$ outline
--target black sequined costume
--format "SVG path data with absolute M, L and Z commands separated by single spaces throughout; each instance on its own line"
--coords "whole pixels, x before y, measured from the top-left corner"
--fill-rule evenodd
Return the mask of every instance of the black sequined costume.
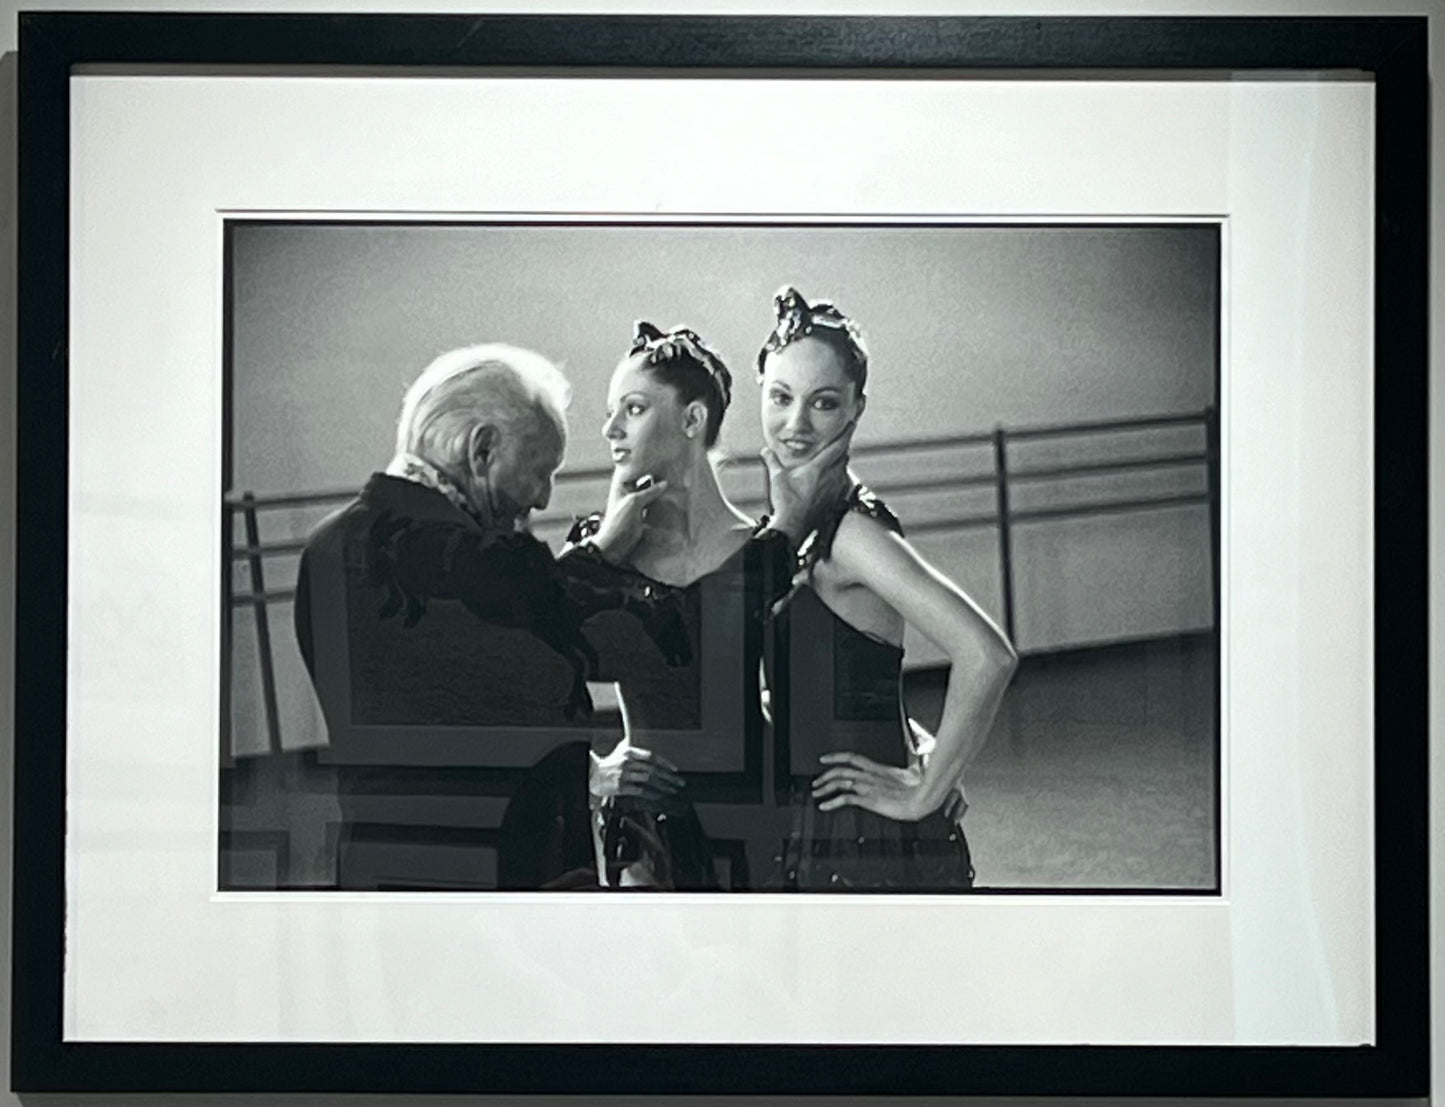
M 785 536 L 759 528 L 719 566 L 685 586 L 668 585 L 628 567 L 608 567 L 618 588 L 670 599 L 681 608 L 691 662 L 674 664 L 646 644 L 632 650 L 599 619 L 588 622 L 588 633 L 608 657 L 625 658 L 625 665 L 604 666 L 603 678 L 616 677 L 634 744 L 660 752 L 679 765 L 690 780 L 685 797 L 703 783 L 724 791 L 713 796 L 731 805 L 761 802 L 765 721 L 760 682 L 771 606 L 787 587 L 791 573 L 791 553 Z M 686 803 L 681 811 L 665 813 L 654 829 L 669 853 L 678 888 L 709 887 L 697 862 L 707 848 L 699 849 L 700 824 Z M 568 541 L 580 544 L 598 531 L 600 515 L 578 521 Z M 616 817 L 645 815 L 636 802 L 616 804 L 605 835 L 611 844 Z M 743 888 L 749 884 L 746 870 L 733 867 L 730 886 Z
M 791 798 L 794 812 L 793 829 L 780 856 L 775 883 L 783 888 L 812 891 L 860 889 L 942 891 L 970 889 L 973 879 L 968 846 L 950 807 L 915 823 L 892 820 L 850 804 L 824 813 L 811 797 L 811 781 L 825 768 L 817 759 L 827 752 L 854 752 L 886 765 L 905 766 L 910 750 L 902 681 L 903 648 L 858 630 L 828 608 L 810 586 L 797 587 L 778 617 L 786 622 Z M 863 513 L 900 535 L 903 527 L 889 509 L 864 486 L 857 483 L 798 554 L 802 571 L 828 556 L 841 521 L 851 512 Z

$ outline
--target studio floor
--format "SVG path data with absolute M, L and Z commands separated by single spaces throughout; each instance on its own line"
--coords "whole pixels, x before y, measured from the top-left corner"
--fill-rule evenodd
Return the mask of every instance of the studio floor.
M 966 783 L 970 808 L 964 819 L 980 886 L 1007 888 L 1123 888 L 1212 890 L 1216 883 L 1216 703 L 1213 637 L 1197 636 L 1023 658 L 989 740 L 973 764 Z M 909 710 L 927 726 L 936 723 L 942 699 L 943 675 L 923 672 L 910 679 Z
M 1217 815 L 1214 648 L 1212 636 L 1197 636 L 1024 657 L 993 729 L 967 775 L 968 810 L 964 821 L 980 889 L 1210 891 L 1216 887 Z M 222 777 L 222 879 L 227 887 L 331 886 L 336 872 L 336 803 L 334 783 L 291 755 L 240 759 Z M 506 799 L 419 795 L 410 797 L 407 812 L 391 804 L 386 821 L 405 825 L 369 828 L 377 868 L 420 888 L 440 884 L 485 888 L 495 879 L 494 829 Z M 922 671 L 908 676 L 909 713 L 933 730 L 943 701 L 944 671 Z

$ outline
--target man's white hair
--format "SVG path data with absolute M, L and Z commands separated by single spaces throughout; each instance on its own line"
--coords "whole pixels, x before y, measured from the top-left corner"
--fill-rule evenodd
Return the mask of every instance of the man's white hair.
M 497 427 L 505 434 L 530 434 L 542 428 L 542 418 L 549 418 L 565 439 L 565 411 L 570 401 L 570 385 L 563 375 L 547 358 L 533 351 L 498 342 L 455 349 L 441 355 L 426 367 L 407 390 L 397 425 L 396 454 L 416 456 L 455 478 L 466 471 L 468 441 L 473 428 L 483 424 Z

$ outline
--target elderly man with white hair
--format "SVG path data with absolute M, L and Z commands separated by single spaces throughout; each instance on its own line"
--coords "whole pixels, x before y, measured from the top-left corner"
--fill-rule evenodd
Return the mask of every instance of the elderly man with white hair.
M 597 677 L 599 660 L 582 624 L 603 611 L 628 613 L 640 644 L 649 639 L 667 657 L 683 661 L 690 647 L 677 598 L 607 572 L 604 559 L 624 557 L 641 534 L 643 508 L 663 490 L 661 486 L 621 497 L 596 543 L 558 558 L 523 527 L 529 513 L 547 506 L 566 446 L 567 380 L 545 357 L 516 347 L 490 343 L 447 352 L 425 369 L 406 393 L 397 429 L 396 452 L 384 471 L 374 474 L 353 502 L 324 521 L 306 543 L 298 576 L 295 609 L 296 637 L 326 718 L 345 822 L 351 796 L 415 788 L 417 771 L 430 773 L 426 787 L 450 773 L 448 788 L 467 770 L 437 768 L 434 748 L 456 748 L 457 728 L 556 728 L 558 742 L 579 732 L 566 729 L 590 710 L 585 681 Z M 470 769 L 487 771 L 481 755 Z
M 431 363 L 407 391 L 399 418 L 396 451 L 384 473 L 375 473 L 354 502 L 325 521 L 310 538 L 302 557 L 296 605 L 296 633 L 336 744 L 337 732 L 350 725 L 543 725 L 586 712 L 586 680 L 595 658 L 581 622 L 604 609 L 625 609 L 648 621 L 664 651 L 687 647 L 670 623 L 663 603 L 638 588 L 620 592 L 615 575 L 597 575 L 588 551 L 578 551 L 560 568 L 545 545 L 522 529 L 529 513 L 546 507 L 564 454 L 569 386 L 560 372 L 538 353 L 491 343 L 447 352 Z M 592 556 L 620 557 L 638 540 L 643 509 L 658 489 L 628 495 Z

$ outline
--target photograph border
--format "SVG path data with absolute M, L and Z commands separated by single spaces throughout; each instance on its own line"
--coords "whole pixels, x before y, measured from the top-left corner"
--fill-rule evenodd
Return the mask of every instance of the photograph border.
M 1425 1096 L 1429 1069 L 1427 849 L 1427 378 L 1428 24 L 1424 18 L 1094 18 L 256 15 L 20 14 L 19 410 L 17 424 L 17 603 L 12 1086 L 17 1091 L 157 1091 L 883 1093 L 1079 1095 Z M 504 67 L 535 75 L 575 67 L 612 71 L 725 70 L 733 80 L 782 71 L 1072 71 L 1125 80 L 1141 71 L 1207 80 L 1217 71 L 1259 70 L 1264 75 L 1349 70 L 1373 75 L 1376 101 L 1374 279 L 1375 330 L 1374 545 L 1377 563 L 1391 568 L 1374 580 L 1376 1045 L 1363 1047 L 801 1046 L 246 1044 L 65 1042 L 62 1033 L 65 922 L 68 378 L 70 74 L 80 65 L 378 67 L 385 71 Z
M 222 513 L 221 555 L 223 646 L 219 659 L 221 767 L 228 770 L 241 758 L 226 742 L 233 717 L 234 621 L 242 609 L 235 602 L 231 572 L 232 552 L 257 544 L 249 535 L 242 541 L 235 533 L 235 518 L 253 502 L 237 498 L 233 478 L 236 447 L 235 364 L 234 235 L 248 228 L 367 228 L 372 230 L 493 228 L 585 231 L 600 228 L 681 230 L 722 229 L 842 232 L 864 230 L 1081 231 L 1158 230 L 1183 227 L 1212 229 L 1215 254 L 1211 324 L 1216 340 L 1223 333 L 1225 216 L 1064 217 L 1060 216 L 829 215 L 805 218 L 792 214 L 754 213 L 726 216 L 685 212 L 661 214 L 485 213 L 474 215 L 407 213 L 385 216 L 371 212 L 350 215 L 306 213 L 282 215 L 229 210 L 219 213 L 223 235 L 222 434 L 222 476 L 218 494 L 232 510 Z M 319 770 L 349 766 L 373 767 L 401 734 L 413 734 L 442 752 L 423 764 L 435 768 L 462 764 L 491 773 L 484 796 L 496 800 L 510 793 L 556 740 L 555 733 L 513 724 L 410 726 L 352 722 L 349 717 L 329 724 L 346 728 L 355 755 L 337 756 L 323 746 L 312 749 Z M 1224 349 L 1219 342 L 1212 359 L 1213 382 L 1207 407 L 1199 413 L 1148 414 L 1124 419 L 1091 420 L 1077 425 L 1080 431 L 1156 430 L 1176 419 L 1199 427 L 1204 439 L 1198 463 L 1208 468 L 1206 491 L 1188 496 L 1209 512 L 1210 537 L 1204 552 L 1211 579 L 1210 630 L 1210 652 L 1215 700 L 1223 692 L 1219 412 L 1223 409 Z M 1056 896 L 1180 898 L 1199 897 L 1225 898 L 1224 859 L 1225 846 L 1223 713 L 1215 710 L 1210 735 L 1210 885 L 1155 886 L 1145 883 L 977 885 L 974 890 L 995 896 Z M 770 743 L 755 731 L 746 735 L 738 768 L 684 767 L 695 802 L 706 804 L 762 802 L 765 755 Z M 301 884 L 270 888 L 230 883 L 223 846 L 219 860 L 219 890 L 238 894 L 337 890 L 324 885 Z M 1070 429 L 1067 424 L 1024 424 L 996 429 L 1016 443 Z M 605 739 L 617 723 L 575 723 L 564 731 L 568 739 Z M 268 851 L 274 844 L 256 831 L 239 831 L 216 816 L 222 842 L 263 842 Z M 1062 653 L 1094 647 L 1134 647 L 1149 639 L 1145 634 L 1063 646 Z M 787 739 L 777 740 L 775 781 L 788 780 Z M 458 752 L 473 743 L 497 760 L 474 760 Z M 850 896 L 899 894 L 896 889 L 853 887 Z M 753 887 L 716 893 L 780 894 L 781 890 Z M 266 714 L 275 710 L 272 688 L 262 692 Z M 287 750 L 273 733 L 268 746 L 273 753 Z M 331 636 L 344 652 L 346 635 L 333 629 Z M 718 846 L 739 847 L 738 839 L 713 839 Z M 788 784 L 778 783 L 777 801 L 784 804 Z M 727 726 L 743 726 L 741 708 Z M 287 491 L 270 502 L 295 502 Z M 1013 640 L 1009 615 L 999 618 Z M 1001 559 L 1000 572 L 1007 578 L 1013 573 Z M 347 663 L 337 660 L 335 670 L 344 673 Z M 268 496 L 253 501 L 264 510 Z M 558 474 L 559 482 L 567 478 L 566 466 Z M 261 575 L 252 567 L 252 582 Z M 1075 518 L 1092 509 L 1085 505 Z

